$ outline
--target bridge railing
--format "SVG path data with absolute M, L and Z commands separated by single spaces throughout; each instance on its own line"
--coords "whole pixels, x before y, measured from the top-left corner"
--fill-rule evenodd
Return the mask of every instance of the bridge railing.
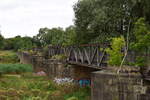
M 109 46 L 108 45 L 92 44 L 91 45 L 87 45 L 71 46 L 65 46 L 67 47 L 59 46 L 49 46 L 48 55 L 49 56 L 51 57 L 55 55 L 60 55 L 62 54 L 66 56 L 67 58 L 67 62 L 71 64 L 76 64 L 84 66 L 94 67 L 99 68 L 106 67 L 107 65 L 106 60 L 107 62 L 107 55 L 105 51 L 105 48 Z

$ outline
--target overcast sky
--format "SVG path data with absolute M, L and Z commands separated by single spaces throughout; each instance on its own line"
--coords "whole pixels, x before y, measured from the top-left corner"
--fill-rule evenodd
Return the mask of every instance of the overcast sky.
M 70 25 L 73 25 L 74 14 L 72 5 L 73 6 L 77 1 L 78 0 L 0 0 L 0 30 L 2 31 L 2 35 L 7 38 L 9 37 L 13 37 L 17 35 L 26 36 L 32 36 L 37 34 L 39 29 L 39 28 L 46 27 L 50 28 L 55 27 L 59 27 L 59 26 L 64 28 Z

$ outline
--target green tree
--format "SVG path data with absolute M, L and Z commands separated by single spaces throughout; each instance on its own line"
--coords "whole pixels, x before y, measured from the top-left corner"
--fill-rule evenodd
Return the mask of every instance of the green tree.
M 66 35 L 65 37 L 65 32 L 62 28 L 58 27 L 59 28 L 54 28 L 50 29 L 46 28 L 42 28 L 39 30 L 39 34 L 38 35 L 34 37 L 38 42 L 39 40 L 42 46 L 51 45 L 49 44 L 54 45 L 63 45 L 65 43 Z
M 140 18 L 140 20 L 139 18 L 135 24 L 133 31 L 133 32 L 135 36 L 136 41 L 132 43 L 134 49 L 139 50 L 137 51 L 143 52 L 148 51 L 146 50 L 150 49 L 150 27 L 146 22 L 144 18 Z
M 39 34 L 37 35 L 39 40 L 40 41 L 42 45 L 46 45 L 51 43 L 52 37 L 52 36 L 49 31 L 51 30 L 47 28 L 42 28 L 39 30 Z
M 52 28 L 50 31 L 50 32 L 52 35 L 52 39 L 51 44 L 54 45 L 63 45 L 63 44 L 65 41 L 65 31 L 61 28 Z
M 3 49 L 4 43 L 4 39 L 2 35 L 0 33 L 0 49 Z
M 149 62 L 148 55 L 146 54 L 150 54 L 150 27 L 148 23 L 145 22 L 147 21 L 143 18 L 139 18 L 135 24 L 133 30 L 133 32 L 135 36 L 135 41 L 131 43 L 132 50 L 135 50 L 137 52 L 136 65 L 142 67 L 147 66 L 147 65 Z M 148 56 L 143 55 L 145 54 Z
M 109 55 L 109 59 L 108 63 L 113 66 L 117 65 L 118 66 L 121 64 L 123 56 L 122 50 L 125 46 L 125 39 L 122 37 L 124 36 L 120 37 L 114 38 L 112 40 L 111 46 L 111 50 L 109 47 L 106 51 Z
M 0 33 L 0 49 L 3 49 L 4 43 L 4 38 Z
M 128 30 L 130 20 L 131 22 L 131 27 L 132 27 L 134 22 L 139 18 L 141 17 L 145 17 L 146 21 L 150 22 L 150 1 L 148 0 L 79 0 L 74 6 L 75 15 L 75 19 L 76 31 L 78 37 L 77 40 L 80 43 L 88 43 L 92 41 L 99 40 L 99 42 L 103 42 L 108 41 L 110 37 L 117 37 L 122 35 L 125 37 Z M 130 35 L 131 40 L 133 40 L 131 36 L 133 35 Z
M 7 50 L 14 49 L 14 42 L 13 38 L 7 38 L 9 39 L 5 39 L 4 42 L 4 50 Z
M 66 28 L 64 36 L 64 41 L 63 45 L 72 45 L 76 44 L 76 40 L 77 36 L 76 38 L 75 26 L 70 26 Z
M 34 46 L 34 42 L 32 38 L 31 37 L 27 37 L 15 36 L 17 37 L 5 39 L 4 42 L 4 49 L 7 50 L 13 50 L 17 51 L 17 50 L 21 49 L 25 50 L 23 49 L 29 49 L 33 47 Z
M 27 37 L 22 37 L 20 41 L 20 48 L 18 49 L 29 49 L 33 48 L 34 44 L 33 41 L 34 40 L 30 37 L 25 36 Z

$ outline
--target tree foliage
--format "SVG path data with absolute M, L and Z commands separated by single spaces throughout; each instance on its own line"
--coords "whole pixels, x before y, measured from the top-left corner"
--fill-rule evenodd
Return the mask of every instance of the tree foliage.
M 111 50 L 109 47 L 106 51 L 109 55 L 110 56 L 109 59 L 108 63 L 111 65 L 115 66 L 115 65 L 119 66 L 121 63 L 123 56 L 122 50 L 125 45 L 125 39 L 122 37 L 124 36 L 115 38 L 112 39 Z
M 33 41 L 34 40 L 30 37 L 25 37 L 17 36 L 13 38 L 4 39 L 3 42 L 4 42 L 3 49 L 6 50 L 15 50 L 16 51 L 20 49 L 29 49 L 36 45 Z
M 66 28 L 65 32 L 64 36 L 65 34 L 64 38 L 64 42 L 63 45 L 72 45 L 76 44 L 76 40 L 77 36 L 76 37 L 75 27 L 74 26 L 70 26 Z
M 34 47 L 44 47 L 48 45 L 62 45 L 66 46 L 68 45 L 72 45 L 76 43 L 76 35 L 75 28 L 74 26 L 71 26 L 67 27 L 64 31 L 63 28 L 57 27 L 59 28 L 50 28 L 52 29 L 46 28 L 41 28 L 39 29 L 39 33 L 35 36 L 33 38 L 31 37 L 26 37 L 28 36 L 24 37 L 18 36 L 12 38 L 8 38 L 4 39 L 4 38 L 1 34 L 0 37 L 0 49 L 10 50 L 14 50 L 16 51 L 20 49 L 26 50 L 24 49 L 30 49 Z
M 50 28 L 42 28 L 40 29 L 38 34 L 36 34 L 38 35 L 34 37 L 34 40 L 39 41 L 42 46 L 51 45 L 70 45 L 75 43 L 76 34 L 75 31 L 74 26 L 69 26 L 69 27 L 65 29 L 67 30 L 64 30 L 61 28 L 60 27 L 56 28 L 48 29 Z
M 0 33 L 0 49 L 2 49 L 4 44 L 4 38 Z
M 144 18 L 140 18 L 140 20 L 139 18 L 135 24 L 133 31 L 133 32 L 135 36 L 136 41 L 132 43 L 134 49 L 135 49 L 142 52 L 144 51 L 144 52 L 149 49 L 150 49 L 150 28 L 148 24 L 146 23 Z
M 77 36 L 81 36 L 77 38 L 77 41 L 79 41 L 79 43 L 88 43 L 90 42 L 98 39 L 100 43 L 101 42 L 108 41 L 110 37 L 115 37 L 123 35 L 125 38 L 129 25 L 129 21 L 131 20 L 133 24 L 137 19 L 141 17 L 145 17 L 148 22 L 150 22 L 150 1 L 148 0 L 79 0 L 78 3 L 76 3 L 74 7 L 75 15 L 75 20 L 76 30 Z
M 38 35 L 35 37 L 39 42 L 40 40 L 41 45 L 44 46 L 49 45 L 47 44 L 59 45 L 57 44 L 61 45 L 63 41 L 63 36 L 64 32 L 62 28 L 54 28 L 50 29 L 46 28 L 41 28 L 39 31 Z

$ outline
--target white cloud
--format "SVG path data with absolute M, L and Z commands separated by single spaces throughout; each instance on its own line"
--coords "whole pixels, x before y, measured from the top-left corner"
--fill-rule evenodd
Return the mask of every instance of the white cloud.
M 64 28 L 68 26 L 73 24 L 74 13 L 72 7 L 77 0 L 0 0 L 0 22 L 2 34 L 3 35 L 6 37 L 12 37 L 18 35 L 26 36 L 24 35 L 32 36 L 37 34 L 40 27 L 48 27 L 50 28 L 59 26 Z

